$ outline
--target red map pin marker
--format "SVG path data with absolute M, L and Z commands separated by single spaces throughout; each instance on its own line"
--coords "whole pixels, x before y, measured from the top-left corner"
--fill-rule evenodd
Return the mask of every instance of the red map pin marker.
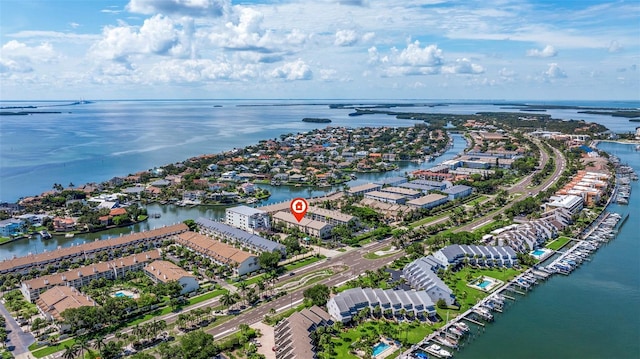
M 308 209 L 308 202 L 303 198 L 294 198 L 290 203 L 290 208 L 291 212 L 299 223 L 302 220 L 306 213 Z

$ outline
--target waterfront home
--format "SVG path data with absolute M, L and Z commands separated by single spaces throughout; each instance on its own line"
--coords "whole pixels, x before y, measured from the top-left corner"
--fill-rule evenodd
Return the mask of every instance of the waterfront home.
M 75 287 L 61 286 L 56 286 L 46 291 L 45 291 L 35 303 L 39 311 L 48 321 L 55 320 L 59 322 L 63 320 L 61 315 L 65 310 L 83 307 L 84 306 L 98 306 L 96 302 L 87 295 L 80 292 Z
M 328 223 L 307 218 L 303 218 L 300 222 L 289 212 L 282 211 L 273 214 L 273 219 L 274 223 L 281 223 L 288 228 L 296 228 L 304 233 L 317 238 L 324 239 L 329 237 L 334 226 Z
M 183 223 L 160 228 L 144 232 L 139 232 L 103 240 L 98 240 L 68 247 L 64 247 L 56 250 L 0 261 L 0 274 L 11 273 L 16 273 L 27 274 L 33 268 L 41 270 L 50 265 L 57 269 L 61 261 L 68 260 L 72 263 L 81 262 L 87 259 L 95 258 L 96 254 L 106 251 L 111 254 L 118 249 L 125 250 L 129 247 L 134 247 L 138 246 L 147 247 L 157 247 L 165 240 L 169 240 L 178 234 L 187 231 L 188 227 Z
M 21 291 L 27 301 L 33 302 L 38 299 L 41 293 L 57 285 L 69 286 L 80 288 L 89 284 L 92 280 L 103 278 L 110 280 L 114 280 L 120 278 L 124 278 L 128 272 L 141 270 L 146 263 L 161 258 L 160 251 L 156 249 L 150 251 L 144 252 L 93 264 L 61 272 L 26 280 L 21 283 Z
M 224 223 L 211 220 L 206 218 L 201 217 L 196 220 L 200 230 L 200 233 L 215 237 L 228 242 L 240 244 L 252 251 L 260 252 L 267 251 L 271 252 L 278 251 L 282 253 L 283 255 L 286 254 L 286 247 L 281 244 L 264 238 L 258 235 L 236 228 Z
M 17 235 L 22 232 L 21 231 L 23 223 L 20 219 L 11 218 L 2 220 L 0 222 L 0 237 L 9 237 Z
M 276 359 L 312 358 L 316 357 L 315 348 L 311 335 L 319 326 L 331 326 L 333 322 L 329 314 L 319 307 L 314 305 L 310 308 L 295 313 L 281 321 L 274 327 L 275 353 Z
M 378 308 L 383 313 L 388 310 L 394 316 L 401 317 L 403 313 L 412 312 L 414 317 L 422 318 L 433 317 L 437 314 L 434 303 L 425 291 L 408 291 L 388 289 L 384 290 L 378 288 L 374 289 L 370 288 L 350 288 L 330 298 L 327 304 L 328 313 L 337 321 L 345 323 L 349 323 L 358 312 L 363 309 L 369 309 L 371 314 Z
M 182 288 L 180 294 L 186 294 L 195 291 L 200 287 L 195 276 L 171 262 L 160 260 L 156 260 L 144 266 L 144 270 L 154 283 L 163 283 L 165 284 L 171 281 L 175 281 L 179 283 Z
M 436 273 L 439 268 L 447 268 L 440 261 L 433 256 L 429 255 L 418 259 L 406 265 L 403 270 L 403 275 L 408 284 L 413 288 L 417 290 L 425 291 L 429 296 L 433 302 L 437 302 L 439 299 L 443 299 L 449 306 L 455 303 L 455 297 L 452 290 L 438 277 Z
M 180 245 L 201 255 L 210 259 L 220 265 L 231 267 L 235 275 L 240 276 L 259 270 L 260 266 L 258 262 L 258 257 L 250 253 L 213 239 L 205 235 L 189 231 L 180 234 L 175 238 L 175 243 Z
M 267 230 L 271 228 L 270 219 L 268 213 L 262 210 L 242 205 L 240 206 L 232 207 L 225 209 L 225 222 L 232 226 L 249 232 L 253 232 L 258 229 Z
M 39 214 L 27 213 L 16 217 L 18 218 L 18 219 L 27 223 L 30 225 L 36 226 L 40 226 L 46 217 L 47 218 L 51 218 L 47 215 L 45 214 Z
M 76 229 L 76 221 L 72 218 L 67 218 L 57 217 L 53 219 L 53 223 L 54 231 L 59 232 L 61 232 L 72 231 Z

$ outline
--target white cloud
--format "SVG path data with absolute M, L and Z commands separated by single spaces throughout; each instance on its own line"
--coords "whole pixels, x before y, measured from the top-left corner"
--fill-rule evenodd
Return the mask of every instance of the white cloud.
M 149 14 L 147 15 L 156 14 L 185 16 L 200 17 L 216 17 L 221 16 L 228 11 L 230 4 L 230 0 L 131 0 L 126 7 L 127 10 L 134 13 Z
M 30 46 L 24 43 L 15 40 L 11 40 L 5 44 L 0 49 L 0 58 L 9 59 L 27 64 L 38 63 L 49 63 L 57 61 L 60 57 L 54 50 L 52 45 L 48 42 L 44 42 L 37 46 Z
M 0 58 L 0 74 L 11 73 L 28 73 L 33 71 L 33 68 L 29 65 L 23 62 L 19 62 L 9 59 L 4 58 Z
M 74 22 L 70 22 L 69 25 L 71 28 L 75 29 L 81 26 L 79 23 Z
M 472 63 L 471 61 L 465 58 L 457 59 L 453 64 L 442 66 L 442 72 L 448 74 L 479 74 L 484 72 L 484 68 L 480 65 Z
M 123 25 L 115 27 L 111 26 L 105 27 L 103 31 L 103 38 L 92 46 L 91 52 L 101 58 L 119 61 L 129 61 L 130 56 L 138 54 L 150 54 L 180 57 L 189 57 L 193 55 L 191 46 L 192 26 L 188 21 L 180 23 L 161 15 L 157 15 L 144 21 L 143 25 L 139 28 L 133 26 Z
M 564 78 L 568 77 L 565 71 L 561 69 L 557 63 L 552 63 L 548 64 L 548 69 L 543 73 L 544 77 L 545 77 L 549 79 L 557 79 Z
M 531 49 L 527 51 L 527 56 L 534 57 L 542 57 L 540 58 L 554 57 L 558 54 L 557 53 L 556 49 L 552 46 L 551 45 L 547 45 L 541 50 L 535 49 Z
M 238 14 L 237 19 L 226 23 L 224 27 L 209 34 L 208 38 L 214 46 L 225 48 L 226 50 L 245 51 L 253 51 L 263 53 L 294 52 L 304 45 L 308 37 L 299 30 L 295 28 L 280 33 L 264 30 L 262 25 L 264 17 L 262 13 L 251 8 L 243 7 L 241 8 L 236 8 Z
M 420 48 L 420 42 L 416 40 L 415 42 L 410 44 L 398 54 L 396 48 L 392 49 L 392 52 L 396 54 L 394 62 L 401 66 L 428 67 L 433 67 L 442 65 L 443 60 L 442 51 L 435 45 L 429 45 L 424 48 Z
M 337 46 L 350 46 L 354 45 L 358 41 L 358 37 L 356 32 L 352 30 L 340 30 L 336 32 L 334 44 Z
M 275 78 L 280 78 L 292 81 L 295 80 L 309 80 L 313 78 L 313 74 L 309 66 L 305 62 L 300 59 L 293 62 L 289 62 L 277 68 L 272 71 L 271 76 Z

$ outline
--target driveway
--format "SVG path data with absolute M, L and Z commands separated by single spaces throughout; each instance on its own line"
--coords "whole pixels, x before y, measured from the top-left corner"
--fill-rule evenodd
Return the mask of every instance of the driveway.
M 12 353 L 15 356 L 29 352 L 28 346 L 35 342 L 35 338 L 31 333 L 27 333 L 23 332 L 19 325 L 15 320 L 9 313 L 2 302 L 0 300 L 0 313 L 6 320 L 6 328 L 8 332 L 8 339 L 7 346 L 14 346 L 15 348 Z

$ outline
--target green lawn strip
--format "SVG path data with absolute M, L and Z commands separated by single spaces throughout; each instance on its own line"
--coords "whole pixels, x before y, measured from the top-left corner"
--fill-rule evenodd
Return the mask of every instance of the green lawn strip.
M 206 300 L 222 295 L 228 291 L 225 289 L 218 289 L 189 299 L 189 306 L 196 304 L 197 304 Z
M 246 280 L 242 281 L 248 285 L 251 285 L 257 283 L 265 274 L 266 273 L 261 273 Z M 237 282 L 232 285 L 238 286 L 240 282 Z
M 474 206 L 477 204 L 479 204 L 483 202 L 487 199 L 488 199 L 488 196 L 482 195 L 481 195 L 477 198 L 466 204 L 470 206 Z
M 571 238 L 563 236 L 562 236 L 551 242 L 545 246 L 548 248 L 554 250 L 558 250 L 564 246 L 569 242 L 571 241 Z
M 426 217 L 417 221 L 414 222 L 408 225 L 408 227 L 413 228 L 438 220 L 448 216 L 452 213 L 448 211 L 444 213 L 439 215 Z
M 75 343 L 75 338 L 72 338 L 61 342 L 54 346 L 50 346 L 45 348 L 34 351 L 31 354 L 38 359 L 65 349 L 65 345 L 69 346 L 69 347 L 74 345 Z
M 12 239 L 8 237 L 0 237 L 0 244 L 2 244 L 12 241 Z
M 488 233 L 496 229 L 500 228 L 505 227 L 511 224 L 511 223 L 512 222 L 503 220 L 501 221 L 491 221 L 488 223 L 474 230 L 474 232 L 484 234 Z
M 299 261 L 285 265 L 285 269 L 288 271 L 294 270 L 311 264 L 326 258 L 326 256 L 322 255 L 318 256 L 315 256 L 309 257 Z

